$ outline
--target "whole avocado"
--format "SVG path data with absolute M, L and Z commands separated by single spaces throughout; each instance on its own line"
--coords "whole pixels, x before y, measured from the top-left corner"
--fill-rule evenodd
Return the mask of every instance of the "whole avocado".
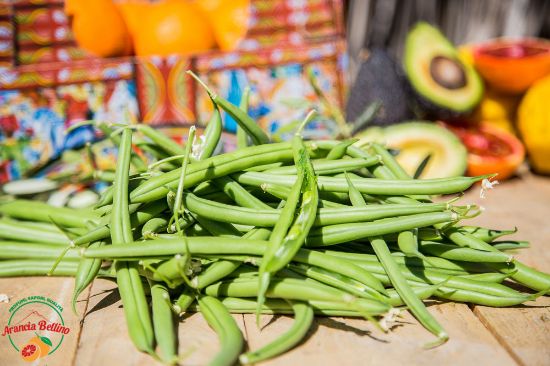
M 367 107 L 374 103 L 378 103 L 379 107 L 369 121 L 367 126 L 383 126 L 397 123 L 413 118 L 413 113 L 409 107 L 408 96 L 405 85 L 406 82 L 397 70 L 398 66 L 389 54 L 384 50 L 380 48 L 374 48 L 368 53 L 368 57 L 361 65 L 355 82 L 350 92 L 346 108 L 346 119 L 350 122 L 356 121 L 363 113 Z M 355 132 L 366 127 L 360 126 L 352 126 Z

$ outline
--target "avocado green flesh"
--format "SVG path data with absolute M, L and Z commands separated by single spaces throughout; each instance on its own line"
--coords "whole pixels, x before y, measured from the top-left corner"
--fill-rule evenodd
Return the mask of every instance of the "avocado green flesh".
M 414 26 L 407 36 L 404 54 L 404 69 L 411 84 L 417 93 L 426 100 L 440 107 L 458 112 L 465 112 L 474 108 L 479 102 L 483 94 L 483 85 L 481 79 L 476 71 L 472 66 L 462 63 L 459 59 L 458 52 L 455 48 L 443 35 L 439 30 L 426 23 L 422 22 Z M 445 57 L 454 61 L 463 67 L 466 80 L 465 86 L 453 89 L 447 88 L 437 83 L 432 77 L 430 70 L 430 66 L 433 59 L 440 56 Z
M 378 128 L 374 131 L 367 130 L 355 137 L 361 138 L 356 145 L 364 146 L 371 142 L 383 143 L 386 147 L 400 151 L 396 159 L 409 175 L 413 176 L 421 162 L 425 159 L 427 155 L 432 155 L 420 178 L 425 179 L 458 176 L 464 174 L 467 166 L 467 151 L 460 141 L 453 133 L 442 127 L 429 122 L 410 122 L 383 128 Z

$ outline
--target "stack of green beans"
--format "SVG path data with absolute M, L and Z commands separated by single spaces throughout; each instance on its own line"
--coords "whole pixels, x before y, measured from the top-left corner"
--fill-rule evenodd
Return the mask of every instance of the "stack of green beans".
M 120 146 L 115 172 L 98 172 L 101 179 L 113 182 L 93 209 L 77 210 L 49 206 L 42 202 L 15 200 L 0 204 L 0 277 L 48 275 L 75 276 L 73 304 L 96 277 L 116 279 L 125 312 L 129 336 L 138 349 L 167 364 L 178 364 L 177 325 L 174 318 L 186 312 L 200 312 L 219 337 L 222 349 L 211 361 L 212 365 L 252 364 L 280 355 L 298 344 L 305 337 L 315 315 L 364 317 L 386 332 L 392 325 L 388 323 L 400 308 L 407 308 L 436 339 L 427 348 L 447 341 L 447 333 L 425 307 L 423 300 L 432 298 L 497 307 L 519 305 L 549 292 L 550 276 L 514 260 L 513 251 L 528 246 L 525 242 L 500 239 L 517 230 L 496 230 L 460 224 L 481 212 L 476 206 L 458 204 L 456 197 L 443 202 L 431 202 L 431 196 L 460 194 L 485 177 L 462 177 L 422 180 L 411 179 L 383 146 L 374 144 L 364 150 L 353 146 L 353 141 L 302 141 L 301 132 L 314 115 L 309 114 L 290 142 L 273 143 L 246 113 L 248 92 L 238 108 L 207 89 L 215 109 L 199 143 L 194 141 L 194 128 L 185 147 L 147 126 L 127 127 L 97 126 Z M 296 321 L 286 333 L 261 349 L 245 351 L 244 336 L 229 313 L 292 314 Z M 238 150 L 213 156 L 221 136 L 223 111 L 239 122 Z M 158 161 L 148 167 L 134 147 L 145 151 Z

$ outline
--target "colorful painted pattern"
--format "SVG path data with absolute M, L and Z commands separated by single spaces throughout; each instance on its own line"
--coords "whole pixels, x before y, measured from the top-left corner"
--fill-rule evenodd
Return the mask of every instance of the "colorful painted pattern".
M 64 150 L 78 147 L 98 137 L 92 128 L 80 128 L 70 134 L 65 132 L 72 124 L 88 119 L 92 119 L 122 123 L 133 123 L 137 121 L 138 110 L 133 81 L 120 80 L 102 83 L 88 83 L 50 88 L 23 90 L 9 90 L 0 91 L 0 182 L 18 178 L 28 169 L 45 163 L 50 159 L 58 157 Z

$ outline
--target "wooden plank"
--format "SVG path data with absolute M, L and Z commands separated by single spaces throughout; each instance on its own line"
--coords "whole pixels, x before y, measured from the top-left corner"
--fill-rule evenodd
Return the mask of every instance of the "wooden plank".
M 80 366 L 95 365 L 160 365 L 149 356 L 137 351 L 128 336 L 124 315 L 115 283 L 105 280 L 95 280 L 92 288 L 87 313 L 84 319 L 84 326 L 75 363 Z M 179 345 L 179 354 L 185 356 L 183 364 L 194 365 L 206 364 L 219 348 L 219 343 L 215 334 L 199 314 L 192 314 L 183 316 L 178 329 Z M 244 334 L 244 326 L 242 315 L 234 315 L 236 320 Z
M 278 358 L 268 361 L 264 365 L 297 365 L 308 364 L 323 365 L 336 364 L 340 366 L 365 364 L 378 365 L 439 365 L 465 365 L 469 364 L 490 365 L 516 365 L 514 361 L 484 326 L 479 322 L 466 305 L 449 303 L 444 303 L 428 307 L 450 334 L 451 338 L 445 345 L 429 350 L 422 349 L 424 344 L 434 341 L 434 337 L 417 324 L 416 320 L 406 312 L 401 323 L 388 334 L 384 334 L 362 319 L 336 318 L 317 318 L 307 339 L 297 348 Z M 254 315 L 249 314 L 244 316 L 249 339 L 249 348 L 254 350 L 268 343 L 291 326 L 292 318 L 285 316 L 278 317 L 260 332 L 256 326 Z M 272 316 L 262 316 L 262 324 L 270 323 Z
M 547 247 L 550 240 L 550 227 L 547 222 L 550 215 L 550 185 L 548 179 L 527 174 L 520 178 L 505 182 L 494 190 L 489 192 L 485 200 L 481 200 L 474 192 L 470 192 L 464 199 L 468 201 L 473 201 L 486 207 L 485 213 L 474 220 L 475 224 L 496 228 L 509 228 L 518 227 L 518 233 L 509 237 L 519 240 L 530 240 L 531 248 L 522 250 L 514 254 L 519 260 L 540 270 L 550 272 L 550 252 Z M 546 297 L 522 306 L 503 309 L 498 309 L 480 306 L 474 306 L 474 312 L 482 322 L 517 361 L 523 365 L 550 365 L 550 307 L 550 298 Z
M 0 294 L 7 294 L 11 300 L 7 303 L 0 303 L 0 333 L 3 334 L 11 318 L 11 325 L 18 324 L 34 323 L 40 336 L 47 337 L 52 341 L 54 348 L 48 349 L 52 353 L 38 359 L 31 363 L 25 362 L 11 344 L 7 336 L 0 336 L 0 365 L 36 365 L 40 364 L 61 365 L 71 364 L 75 355 L 81 330 L 80 318 L 73 313 L 71 307 L 71 300 L 74 280 L 70 278 L 34 277 L 0 279 Z M 45 330 L 40 330 L 40 320 L 46 320 L 47 324 L 56 323 L 64 323 L 63 326 L 69 328 L 69 333 L 63 336 L 61 341 L 61 334 Z M 12 334 L 13 342 L 19 349 L 35 336 L 34 330 Z M 47 303 L 52 304 L 48 298 L 60 305 L 62 309 L 58 309 L 61 317 L 50 307 L 40 302 L 32 302 L 29 296 L 43 297 Z M 86 301 L 78 301 L 77 308 L 80 314 L 84 313 Z M 25 304 L 17 310 L 13 306 L 21 299 L 29 299 Z M 86 299 L 89 291 L 85 291 L 81 298 Z M 58 348 L 54 349 L 59 344 Z
M 550 297 L 539 298 L 536 302 L 532 302 L 526 307 L 521 307 L 497 309 L 480 306 L 474 307 L 474 312 L 485 326 L 492 332 L 499 341 L 519 364 L 529 366 L 537 366 L 550 365 Z

